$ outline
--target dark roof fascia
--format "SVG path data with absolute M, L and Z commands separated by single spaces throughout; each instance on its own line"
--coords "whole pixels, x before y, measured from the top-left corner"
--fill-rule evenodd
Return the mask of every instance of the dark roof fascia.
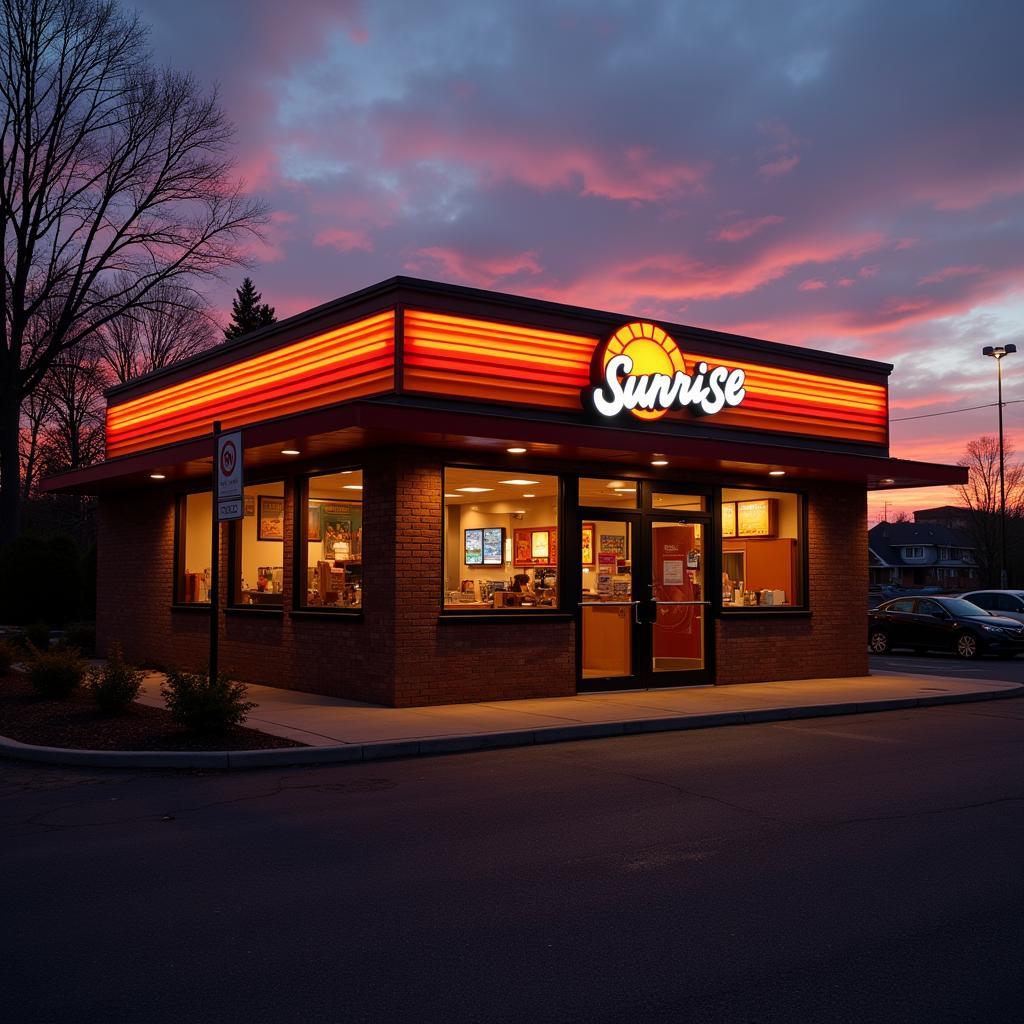
M 115 386 L 105 392 L 107 399 L 126 399 L 193 376 L 192 371 L 209 370 L 302 338 L 312 325 L 335 326 L 398 305 L 415 306 L 467 316 L 488 317 L 503 321 L 567 332 L 585 331 L 588 325 L 599 336 L 630 320 L 646 320 L 658 323 L 679 340 L 716 346 L 725 351 L 748 353 L 776 365 L 809 368 L 808 364 L 839 377 L 877 382 L 886 379 L 893 370 L 892 364 L 681 324 L 646 316 L 611 312 L 403 276 L 396 276 L 300 313 L 246 335 L 225 342 L 189 358 Z

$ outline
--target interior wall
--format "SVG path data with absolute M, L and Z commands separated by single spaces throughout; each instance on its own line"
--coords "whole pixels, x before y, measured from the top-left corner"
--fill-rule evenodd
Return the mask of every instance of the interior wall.
M 184 503 L 184 534 L 182 572 L 203 574 L 211 569 L 212 521 L 212 494 L 208 492 L 200 492 L 186 495 Z
M 246 486 L 244 492 L 245 497 L 257 496 L 253 515 L 245 515 L 240 522 L 240 556 L 239 561 L 241 577 L 237 584 L 253 590 L 257 585 L 259 567 L 279 567 L 283 570 L 284 562 L 284 540 L 258 540 L 259 494 L 284 499 L 284 485 L 280 481 Z
M 722 488 L 722 502 L 742 501 L 769 498 L 777 499 L 777 537 L 799 538 L 799 496 L 793 493 L 779 492 L 767 490 L 733 489 Z

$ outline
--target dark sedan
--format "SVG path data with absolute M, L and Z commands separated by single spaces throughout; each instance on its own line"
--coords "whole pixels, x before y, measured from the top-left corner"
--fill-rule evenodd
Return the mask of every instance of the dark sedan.
M 1009 657 L 1024 651 L 1024 624 L 992 614 L 966 600 L 946 597 L 905 597 L 888 601 L 869 611 L 868 624 L 868 643 L 872 654 L 883 655 L 898 647 L 909 647 L 916 651 L 950 651 L 965 659 L 987 654 Z

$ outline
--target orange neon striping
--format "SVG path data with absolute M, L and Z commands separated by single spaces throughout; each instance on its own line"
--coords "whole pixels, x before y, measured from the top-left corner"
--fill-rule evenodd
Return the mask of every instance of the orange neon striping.
M 220 418 L 226 426 L 258 421 L 394 389 L 394 310 L 388 310 L 365 319 L 253 356 L 128 401 L 111 405 L 107 411 L 107 455 L 111 457 L 209 433 L 212 420 Z

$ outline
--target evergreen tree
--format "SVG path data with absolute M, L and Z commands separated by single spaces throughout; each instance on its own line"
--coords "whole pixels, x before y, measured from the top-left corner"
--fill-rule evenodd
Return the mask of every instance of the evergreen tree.
M 256 329 L 276 322 L 275 309 L 267 304 L 261 304 L 262 293 L 256 291 L 253 281 L 247 276 L 236 292 L 236 297 L 233 301 L 232 310 L 232 321 L 224 331 L 225 339 L 233 339 Z

